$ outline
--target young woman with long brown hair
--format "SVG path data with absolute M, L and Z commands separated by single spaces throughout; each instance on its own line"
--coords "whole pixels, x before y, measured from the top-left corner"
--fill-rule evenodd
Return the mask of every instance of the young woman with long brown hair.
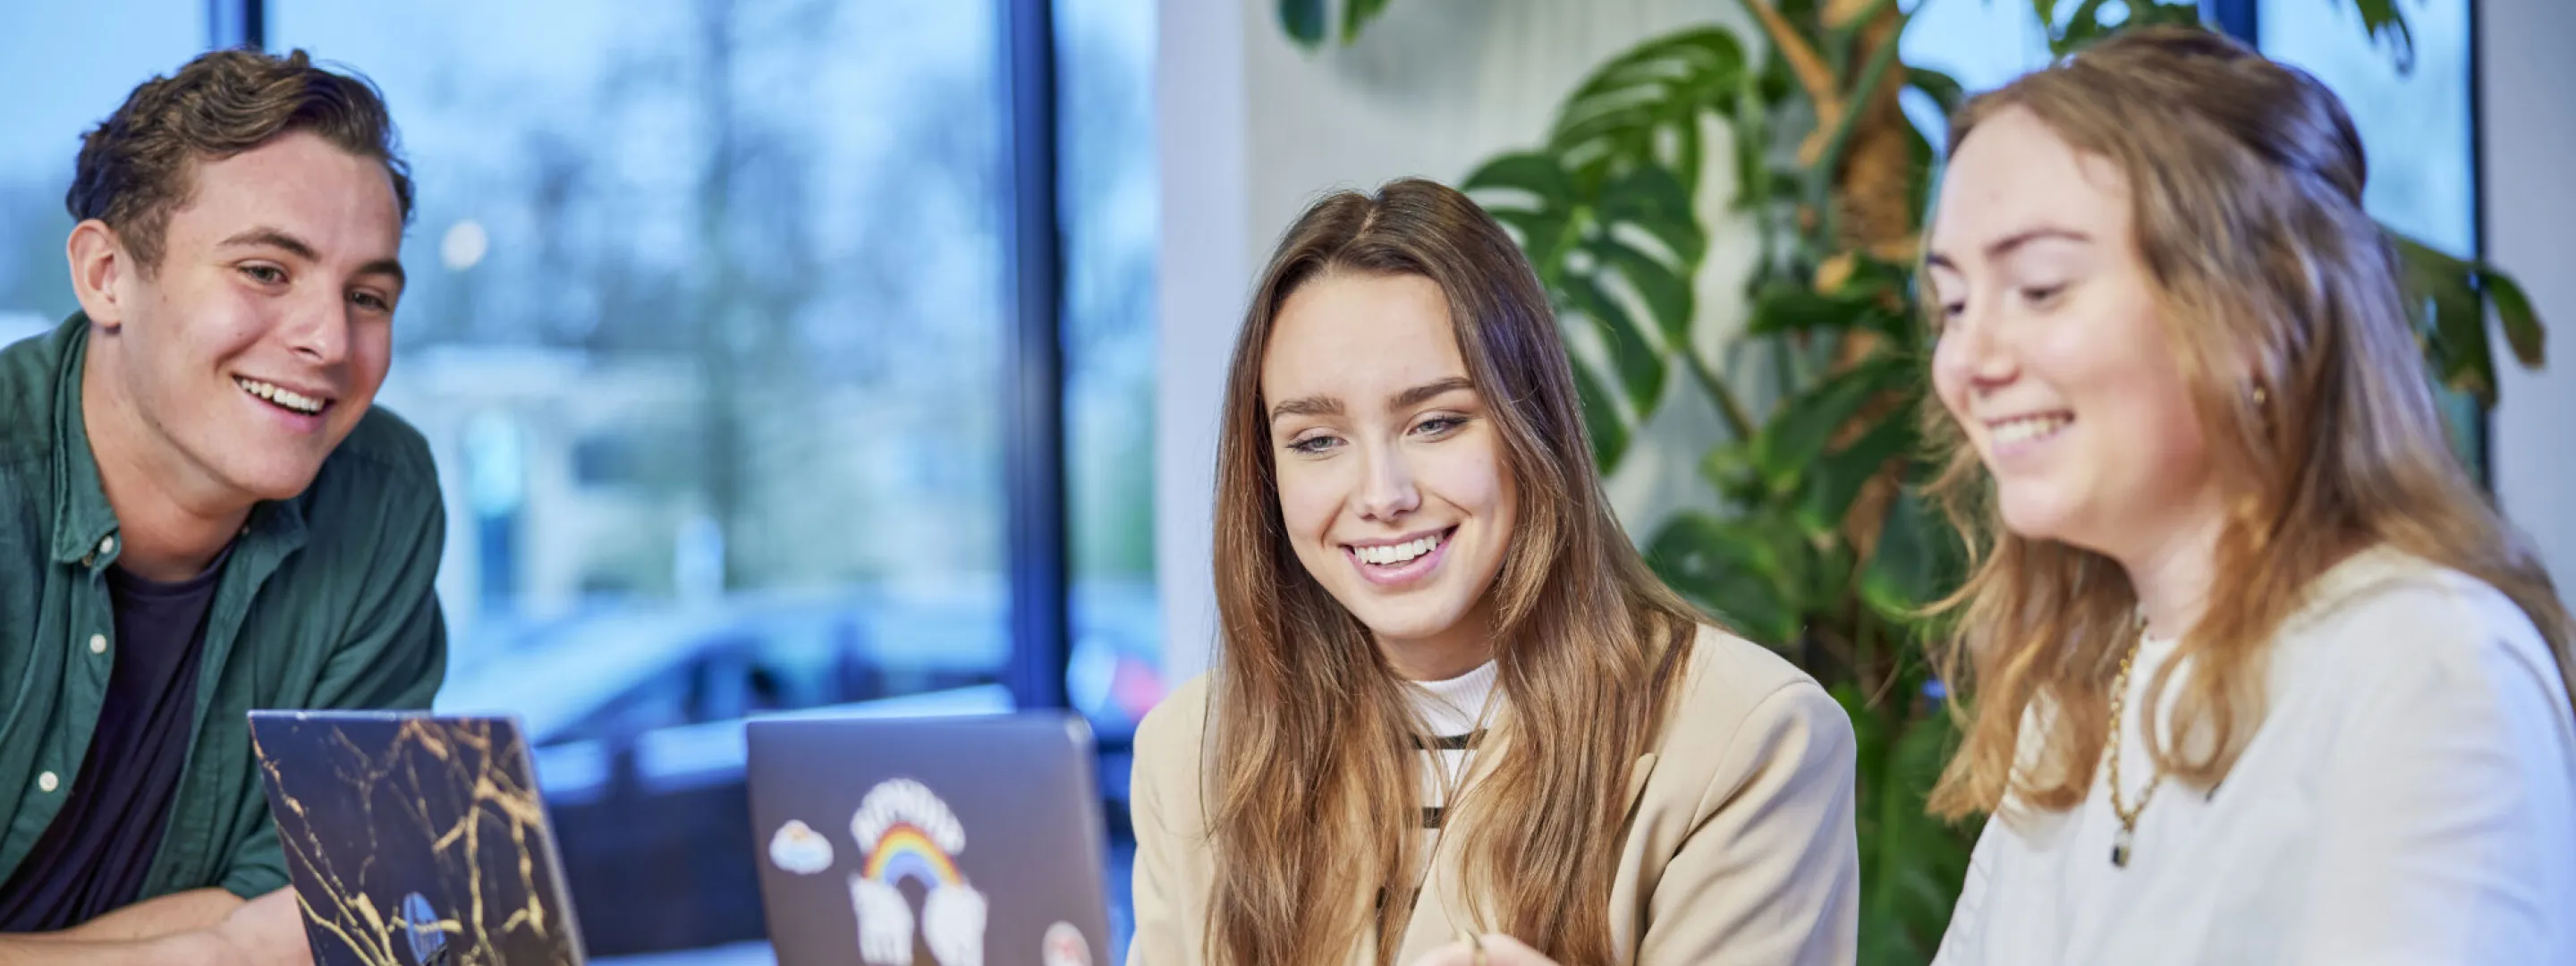
M 1133 961 L 1147 966 L 1352 963 L 1823 964 L 1852 961 L 1858 921 L 1852 737 L 1845 713 L 1815 682 L 1770 652 L 1709 625 L 1647 571 L 1604 498 L 1550 306 L 1532 270 L 1497 223 L 1458 192 L 1424 180 L 1320 200 L 1290 228 L 1264 273 L 1237 342 L 1221 419 L 1215 574 L 1223 628 L 1214 672 L 1179 689 L 1140 726 L 1132 797 L 1137 840 Z
M 1991 813 L 1938 961 L 1946 966 L 2088 963 L 2576 963 L 2576 721 L 2571 721 L 2569 622 L 2547 576 L 2455 461 L 2429 391 L 2390 243 L 2362 208 L 2365 162 L 2353 124 L 2322 84 L 2215 34 L 2168 27 L 2125 33 L 1971 102 L 1955 120 L 1923 277 L 1939 306 L 1932 423 L 1954 453 L 1940 486 L 1978 559 L 1953 607 L 1959 624 L 1946 678 L 1968 695 L 1965 740 L 1933 797 L 1936 811 Z

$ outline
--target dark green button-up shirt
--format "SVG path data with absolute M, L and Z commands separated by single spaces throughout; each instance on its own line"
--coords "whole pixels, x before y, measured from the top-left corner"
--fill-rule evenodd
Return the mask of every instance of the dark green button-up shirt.
M 204 626 L 202 662 L 189 750 L 163 839 L 147 873 L 145 897 L 214 886 L 248 898 L 287 885 L 283 854 L 271 819 L 244 715 L 252 709 L 414 709 L 427 707 L 444 675 L 445 629 L 432 586 L 445 533 L 436 476 L 424 437 L 389 412 L 373 408 L 323 464 L 308 490 L 293 499 L 256 506 L 224 567 Z M 116 650 L 108 574 L 123 546 L 87 440 L 80 400 L 89 321 L 78 313 L 52 333 L 0 349 L 0 881 L 14 874 L 67 799 L 95 730 Z

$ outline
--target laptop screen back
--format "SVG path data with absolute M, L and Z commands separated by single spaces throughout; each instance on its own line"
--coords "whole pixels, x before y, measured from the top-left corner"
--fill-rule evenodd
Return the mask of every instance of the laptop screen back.
M 928 719 L 790 718 L 753 720 L 748 727 L 751 801 L 764 902 L 779 966 L 1032 964 L 1036 966 L 1089 966 L 1107 961 L 1103 821 L 1092 775 L 1093 743 L 1079 717 L 1039 715 Z
M 581 966 L 582 947 L 525 744 L 513 719 L 342 712 L 252 712 L 251 727 L 291 878 L 303 900 L 316 966 Z

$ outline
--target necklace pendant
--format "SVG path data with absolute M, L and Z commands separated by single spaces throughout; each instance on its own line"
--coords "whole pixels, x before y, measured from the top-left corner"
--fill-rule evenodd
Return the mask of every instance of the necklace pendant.
M 2112 864 L 2118 868 L 2124 868 L 2128 865 L 2133 841 L 2132 831 L 2125 827 L 2115 834 L 2111 858 Z

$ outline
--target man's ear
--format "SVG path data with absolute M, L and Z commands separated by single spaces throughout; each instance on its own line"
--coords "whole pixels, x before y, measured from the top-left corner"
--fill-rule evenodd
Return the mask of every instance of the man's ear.
M 127 282 L 138 267 L 118 234 L 100 219 L 89 219 L 78 224 L 68 236 L 66 254 L 75 294 L 83 310 L 93 325 L 112 331 L 122 326 L 124 301 L 128 294 Z

